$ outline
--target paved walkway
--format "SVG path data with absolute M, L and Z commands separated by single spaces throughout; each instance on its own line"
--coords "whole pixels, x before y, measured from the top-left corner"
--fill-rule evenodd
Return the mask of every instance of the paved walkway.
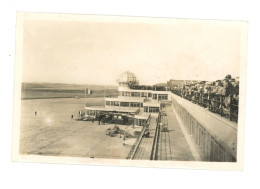
M 165 108 L 165 113 L 166 111 L 167 116 L 163 116 L 162 118 L 164 122 L 168 122 L 168 128 L 169 132 L 160 132 L 160 138 L 159 136 L 158 146 L 157 159 L 160 160 L 184 161 L 193 161 L 195 160 L 193 155 L 187 142 L 184 134 L 181 128 L 174 112 L 171 106 Z M 150 158 L 151 153 L 153 144 L 153 139 L 155 134 L 156 122 L 156 117 L 152 117 L 150 123 L 150 137 L 148 138 L 143 138 L 141 141 L 139 148 L 138 148 L 135 156 L 134 159 L 143 160 L 149 160 Z
M 169 132 L 160 132 L 160 135 L 158 147 L 158 160 L 163 160 L 184 161 L 194 161 L 194 158 L 189 146 L 184 135 L 174 112 L 171 106 L 165 108 L 165 111 L 167 115 L 164 119 L 163 117 L 164 122 L 168 121 L 168 128 Z
M 152 116 L 150 122 L 150 137 L 148 138 L 144 138 L 142 139 L 138 149 L 137 150 L 136 155 L 135 153 L 134 159 L 143 160 L 150 160 L 151 150 L 152 152 L 153 140 L 155 134 L 156 122 L 156 120 L 157 116 Z

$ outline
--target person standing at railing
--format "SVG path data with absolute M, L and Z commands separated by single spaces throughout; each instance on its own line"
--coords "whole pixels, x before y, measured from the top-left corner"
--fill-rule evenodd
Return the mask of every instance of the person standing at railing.
M 188 92 L 188 100 L 192 101 L 190 100 L 192 100 L 193 90 L 192 86 L 190 86 Z
M 214 81 L 210 83 L 208 97 L 208 106 L 209 110 L 212 110 L 213 104 L 212 106 L 213 94 L 213 90 L 215 87 L 215 81 Z
M 191 101 L 194 103 L 196 103 L 195 95 L 196 89 L 197 91 L 195 84 L 193 84 L 191 90 Z
M 223 111 L 226 116 L 230 116 L 230 111 L 231 97 L 233 89 L 233 87 L 229 81 L 230 80 L 226 78 L 223 80 L 224 86 L 223 94 L 224 96 Z
M 199 98 L 198 103 L 200 105 L 202 105 L 203 101 L 203 87 L 201 83 L 200 82 L 198 89 Z
M 232 98 L 231 105 L 231 109 L 232 117 L 236 119 L 237 121 L 238 117 L 238 112 L 239 96 L 239 81 L 234 80 L 234 81 L 230 83 L 233 85 L 232 95 L 231 93 Z
M 212 103 L 212 111 L 214 112 L 218 112 L 218 111 L 220 104 L 220 99 L 219 95 L 221 94 L 220 88 L 221 90 L 220 86 L 221 87 L 220 85 L 221 81 L 219 80 L 217 80 L 214 85 L 213 85 L 211 90 L 212 98 L 211 105 Z
M 200 85 L 198 82 L 195 86 L 194 91 L 194 101 L 196 104 L 199 103 L 200 93 L 199 91 Z
M 186 89 L 185 92 L 185 98 L 188 99 L 189 99 L 189 90 L 190 88 L 188 84 L 185 88 Z
M 222 82 L 220 81 L 218 84 L 218 89 L 216 94 L 217 94 L 219 101 L 218 103 L 217 101 L 218 105 L 218 110 L 220 114 L 222 110 L 223 101 L 224 91 L 224 86 Z
M 185 86 L 183 85 L 181 89 L 181 95 L 183 99 L 185 96 Z
M 210 91 L 210 83 L 209 82 L 205 84 L 203 88 L 203 106 L 207 109 L 209 109 L 209 99 L 208 99 Z
M 233 98 L 238 100 L 239 94 L 239 81 L 234 81 L 233 83 L 232 81 L 233 88 L 232 92 L 232 96 Z

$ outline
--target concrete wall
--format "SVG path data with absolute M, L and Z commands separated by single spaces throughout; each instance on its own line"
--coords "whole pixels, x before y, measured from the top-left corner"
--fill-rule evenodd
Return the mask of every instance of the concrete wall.
M 173 94 L 171 95 L 173 107 L 182 121 L 182 123 L 187 131 L 198 150 L 203 160 L 210 161 L 228 162 L 232 162 L 236 161 L 237 145 L 237 124 L 234 122 L 232 122 L 225 118 L 222 118 L 218 115 L 216 115 L 203 108 L 184 99 L 176 95 Z

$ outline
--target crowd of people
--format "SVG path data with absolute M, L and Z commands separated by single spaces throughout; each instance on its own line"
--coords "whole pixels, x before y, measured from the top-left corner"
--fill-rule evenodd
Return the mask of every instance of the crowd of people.
M 211 82 L 202 81 L 195 83 L 180 86 L 172 88 L 172 92 L 186 99 L 191 101 L 196 104 L 198 104 L 213 112 L 221 114 L 221 116 L 225 116 L 232 120 L 237 121 L 238 117 L 239 92 L 239 77 L 235 78 L 232 78 L 231 75 L 227 75 L 223 80 L 219 80 Z
M 151 85 L 142 85 L 134 84 L 130 84 L 130 89 L 146 90 L 161 91 L 166 91 L 170 90 L 170 87 L 157 85 L 149 86 Z
M 229 74 L 223 79 L 210 82 L 208 81 L 193 82 L 190 84 L 185 84 L 173 87 L 165 86 L 154 85 L 152 86 L 146 85 L 130 84 L 130 89 L 148 90 L 161 91 L 172 91 L 173 93 L 193 102 L 193 103 L 198 104 L 213 112 L 218 113 L 222 116 L 226 116 L 231 120 L 237 121 L 238 117 L 239 92 L 239 77 L 234 78 Z

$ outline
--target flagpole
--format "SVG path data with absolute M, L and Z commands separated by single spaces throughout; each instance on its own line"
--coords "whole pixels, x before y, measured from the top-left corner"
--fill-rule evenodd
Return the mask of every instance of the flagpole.
M 106 105 L 105 101 L 106 89 L 106 83 L 105 85 L 104 98 L 104 105 Z
M 85 89 L 85 107 L 86 105 L 86 87 Z

